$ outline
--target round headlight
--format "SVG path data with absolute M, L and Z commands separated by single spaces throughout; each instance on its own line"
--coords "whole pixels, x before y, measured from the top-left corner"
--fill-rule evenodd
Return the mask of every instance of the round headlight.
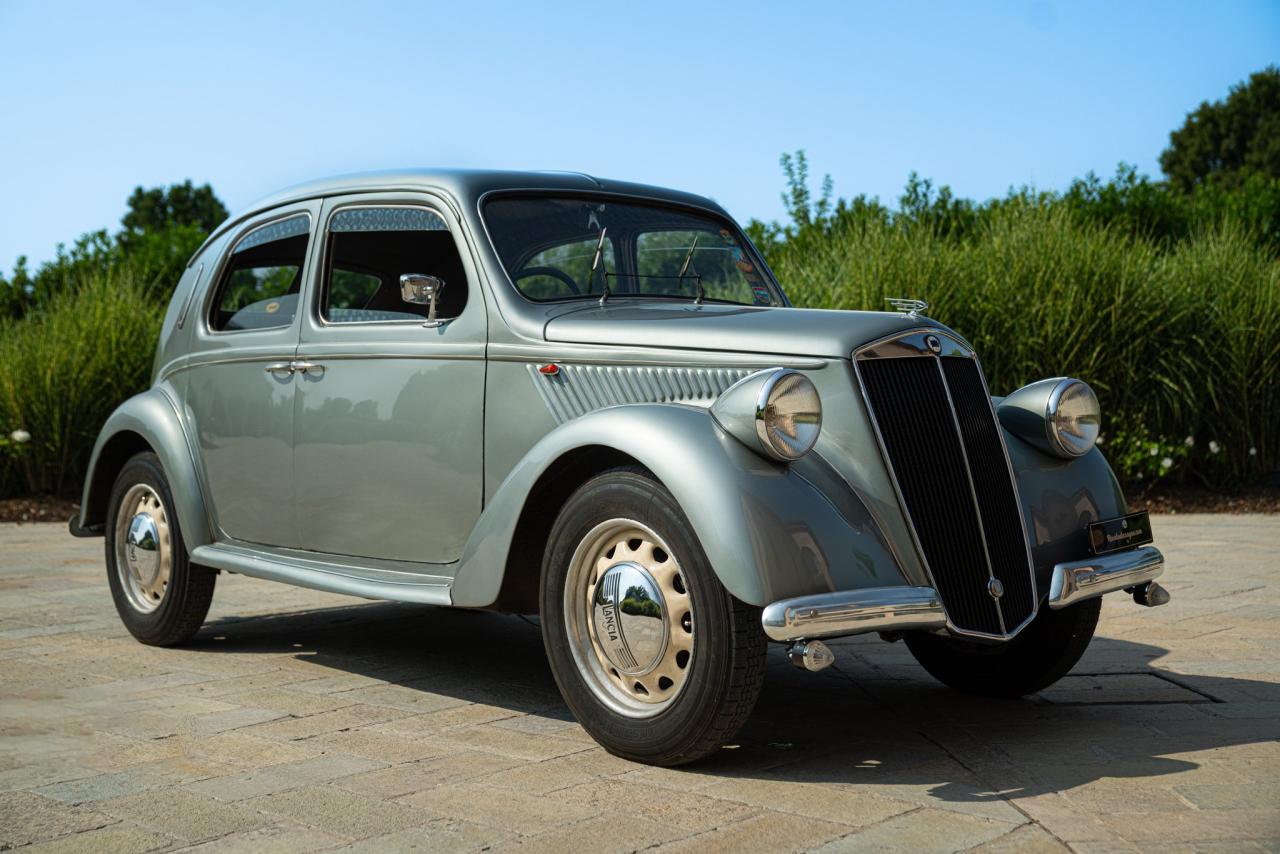
M 766 454 L 780 461 L 793 461 L 807 454 L 816 442 L 822 426 L 822 409 L 819 394 L 811 381 L 805 375 L 792 371 L 783 370 L 775 372 L 761 388 L 756 411 L 756 432 L 762 448 Z
M 1059 384 L 1050 395 L 1046 412 L 1050 442 L 1064 455 L 1072 457 L 1082 456 L 1094 447 L 1100 431 L 1100 406 L 1092 389 L 1085 383 L 1079 380 L 1068 380 Z

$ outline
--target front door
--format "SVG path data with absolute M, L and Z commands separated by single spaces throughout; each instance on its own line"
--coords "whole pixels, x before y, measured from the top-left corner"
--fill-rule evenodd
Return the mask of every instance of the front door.
M 381 194 L 328 200 L 322 213 L 324 242 L 299 337 L 293 454 L 296 516 L 302 549 L 341 555 L 439 564 L 456 561 L 481 510 L 486 321 L 484 301 L 458 224 L 445 207 L 423 194 Z M 405 274 L 432 276 L 445 282 L 437 297 L 435 324 L 428 323 L 429 305 L 404 301 L 400 279 Z
M 198 303 L 185 379 L 181 385 L 184 414 L 193 437 L 219 538 L 273 546 L 297 546 L 297 533 L 293 512 L 293 455 L 295 379 L 289 368 L 298 342 L 301 286 L 308 276 L 308 254 L 311 228 L 319 213 L 319 204 L 312 202 L 280 209 L 251 222 L 234 237 L 206 299 Z

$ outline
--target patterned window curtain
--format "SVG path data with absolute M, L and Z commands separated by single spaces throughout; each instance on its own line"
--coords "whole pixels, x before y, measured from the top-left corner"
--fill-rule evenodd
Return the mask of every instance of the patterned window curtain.
M 420 208 L 389 207 L 387 208 L 358 208 L 341 210 L 331 218 L 329 228 L 330 232 L 444 231 L 448 230 L 446 223 L 436 212 Z
M 234 252 L 238 253 L 254 247 L 275 241 L 308 234 L 310 219 L 305 213 L 265 225 L 247 235 L 236 245 Z

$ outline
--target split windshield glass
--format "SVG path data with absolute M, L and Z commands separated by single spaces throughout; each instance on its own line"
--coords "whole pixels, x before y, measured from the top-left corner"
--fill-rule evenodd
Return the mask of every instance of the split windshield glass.
M 507 196 L 489 200 L 484 207 L 485 220 L 504 268 L 522 294 L 533 301 L 551 301 L 599 298 L 607 291 L 611 297 L 641 297 L 694 300 L 764 306 L 786 305 L 776 285 L 738 230 L 729 221 L 682 208 L 607 199 L 554 196 Z

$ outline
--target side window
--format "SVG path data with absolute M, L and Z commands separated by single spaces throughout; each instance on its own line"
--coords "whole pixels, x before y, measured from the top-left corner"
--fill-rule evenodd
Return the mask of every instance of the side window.
M 434 276 L 445 282 L 437 303 L 438 318 L 458 317 L 466 305 L 468 289 L 465 273 L 455 241 L 442 217 L 430 209 L 410 207 L 342 208 L 329 219 L 324 286 L 320 309 L 321 317 L 329 323 L 347 323 L 418 320 L 427 318 L 429 306 L 403 302 L 399 278 L 406 273 Z
M 532 299 L 545 300 L 568 297 L 601 290 L 598 283 L 605 273 L 617 271 L 613 240 L 606 235 L 599 269 L 596 274 L 596 283 L 591 282 L 591 266 L 599 240 L 598 236 L 542 250 L 528 260 L 516 274 L 517 283 L 524 294 Z
M 308 215 L 302 214 L 268 224 L 249 232 L 233 248 L 218 285 L 209 322 L 213 331 L 232 331 L 289 326 L 295 314 L 301 278 L 309 238 L 310 222 Z

